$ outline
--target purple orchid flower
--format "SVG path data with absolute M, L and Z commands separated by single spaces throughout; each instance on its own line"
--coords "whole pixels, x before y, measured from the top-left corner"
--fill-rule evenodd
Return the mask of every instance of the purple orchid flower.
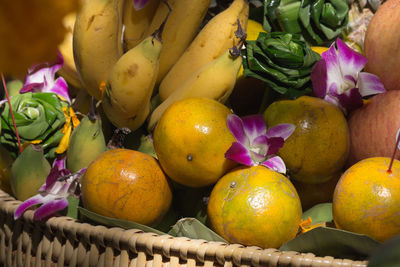
M 28 73 L 26 77 L 24 85 L 20 91 L 20 93 L 33 92 L 50 92 L 55 93 L 65 99 L 71 104 L 71 100 L 68 91 L 68 85 L 63 77 L 59 77 L 55 80 L 55 75 L 58 70 L 62 68 L 64 61 L 62 54 L 59 51 L 58 53 L 56 62 L 52 64 L 48 63 L 42 64 L 37 64 L 28 69 Z
M 80 196 L 76 193 L 78 189 L 79 181 L 87 168 L 84 168 L 73 174 L 65 167 L 66 160 L 64 155 L 62 157 L 55 159 L 55 160 L 45 183 L 39 188 L 39 193 L 23 202 L 16 210 L 14 214 L 14 218 L 15 220 L 22 216 L 23 213 L 29 208 L 36 205 L 42 205 L 34 212 L 34 220 L 42 220 L 57 212 L 62 210 L 68 207 L 68 202 L 67 197 L 71 195 L 78 198 Z
M 265 122 L 261 114 L 251 115 L 241 118 L 234 114 L 230 114 L 227 119 L 228 128 L 234 136 L 236 140 L 225 154 L 226 158 L 247 166 L 259 165 L 260 164 L 280 173 L 286 173 L 286 167 L 283 161 L 280 157 L 274 154 L 284 145 L 284 141 L 294 132 L 295 128 L 294 124 L 280 124 L 270 128 L 267 130 Z
M 139 10 L 143 8 L 149 1 L 150 0 L 133 0 L 133 5 L 135 10 Z
M 367 59 L 347 46 L 339 37 L 336 41 L 337 49 L 336 51 L 334 42 L 326 52 L 322 53 L 322 59 L 315 64 L 311 72 L 311 79 L 313 86 L 313 90 L 316 97 L 322 98 L 340 107 L 345 113 L 360 107 L 363 105 L 363 97 L 376 94 L 381 93 L 386 91 L 383 85 L 377 76 L 373 74 L 361 71 L 367 63 Z

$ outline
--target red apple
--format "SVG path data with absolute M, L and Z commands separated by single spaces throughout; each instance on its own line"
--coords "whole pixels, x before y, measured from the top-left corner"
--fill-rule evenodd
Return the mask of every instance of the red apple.
M 400 0 L 388 0 L 382 4 L 374 15 L 368 26 L 364 43 L 364 53 L 368 61 L 365 70 L 378 76 L 387 90 L 396 90 L 400 89 L 400 77 L 399 73 L 400 67 Z
M 391 157 L 395 148 L 396 138 L 396 134 L 400 126 L 400 90 L 393 90 L 373 96 L 367 104 L 351 113 L 348 118 L 348 122 L 350 134 L 350 149 L 349 164 L 351 165 L 365 158 L 382 156 L 385 157 Z M 400 160 L 400 151 L 395 158 Z

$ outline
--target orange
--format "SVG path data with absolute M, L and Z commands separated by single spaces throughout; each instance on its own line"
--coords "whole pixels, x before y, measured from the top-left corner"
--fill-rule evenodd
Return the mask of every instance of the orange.
M 119 148 L 109 150 L 101 154 L 90 164 L 81 180 L 81 185 L 83 206 L 89 210 L 104 216 L 120 219 L 133 221 L 142 224 L 151 225 L 160 221 L 167 212 L 172 202 L 172 192 L 170 184 L 155 158 L 147 154 L 132 150 Z
M 231 243 L 238 243 L 249 246 L 258 246 L 262 248 L 277 248 L 287 241 L 295 237 L 298 231 L 301 220 L 302 213 L 302 209 L 299 197 L 294 187 L 287 177 L 260 165 L 258 166 L 246 167 L 242 166 L 234 169 L 221 178 L 214 187 L 210 196 L 207 211 L 209 222 L 213 230 Z
M 339 176 L 342 172 L 350 151 L 350 136 L 346 118 L 341 110 L 336 106 L 322 99 L 309 96 L 302 96 L 294 100 L 284 100 L 276 101 L 269 106 L 264 113 L 264 118 L 268 127 L 272 127 L 282 123 L 290 123 L 296 126 L 295 130 L 291 136 L 285 141 L 284 146 L 276 153 L 282 158 L 286 165 L 290 177 L 300 182 L 307 183 L 322 183 Z
M 341 177 L 335 189 L 333 199 L 333 217 L 336 227 L 342 229 L 353 232 L 367 235 L 379 241 L 385 241 L 394 236 L 400 234 L 400 161 L 394 160 L 391 172 L 387 172 L 390 162 L 390 158 L 384 157 L 374 157 L 365 159 L 351 166 Z
M 190 187 L 201 187 L 213 184 L 230 169 L 236 165 L 233 161 L 227 160 L 224 155 L 231 145 L 236 140 L 228 129 L 226 120 L 231 111 L 224 105 L 214 100 L 205 98 L 188 98 L 174 103 L 165 111 L 157 124 L 153 134 L 154 148 L 161 166 L 168 176 L 177 183 Z

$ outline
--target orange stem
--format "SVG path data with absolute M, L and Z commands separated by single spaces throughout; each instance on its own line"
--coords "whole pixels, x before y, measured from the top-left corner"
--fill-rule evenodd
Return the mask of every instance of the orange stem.
M 6 97 L 9 105 L 9 109 L 11 114 L 12 119 L 15 132 L 18 144 L 20 154 L 22 152 L 22 148 L 18 132 L 14 116 L 12 109 L 10 100 L 6 84 L 4 76 L 4 75 L 1 71 L 1 76 L 3 85 L 5 90 Z

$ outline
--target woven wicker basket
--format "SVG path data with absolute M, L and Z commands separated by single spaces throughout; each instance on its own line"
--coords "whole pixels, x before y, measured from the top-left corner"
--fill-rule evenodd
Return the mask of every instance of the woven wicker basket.
M 13 215 L 15 210 L 21 202 L 0 190 L 0 266 L 10 267 L 15 266 L 102 266 L 106 267 L 111 266 L 119 267 L 128 266 L 281 266 L 319 266 L 324 267 L 349 266 L 367 266 L 367 261 L 355 261 L 330 257 L 318 257 L 310 253 L 304 254 L 296 252 L 284 252 L 274 249 L 261 249 L 257 247 L 247 247 L 237 244 L 230 244 L 163 235 L 148 233 L 138 230 L 126 230 L 116 227 L 110 228 L 83 223 L 68 217 L 55 217 L 40 223 L 33 221 L 33 211 L 26 211 L 22 218 L 15 221 Z

